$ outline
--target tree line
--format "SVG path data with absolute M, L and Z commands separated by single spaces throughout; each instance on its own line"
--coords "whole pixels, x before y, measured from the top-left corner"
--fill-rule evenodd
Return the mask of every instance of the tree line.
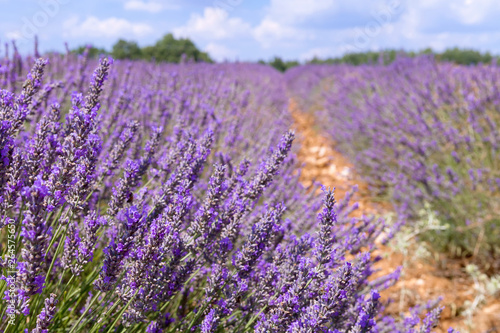
M 306 62 L 309 64 L 349 64 L 353 65 L 374 64 L 378 63 L 389 64 L 395 60 L 398 55 L 403 55 L 413 57 L 425 54 L 433 55 L 437 61 L 445 61 L 463 65 L 475 65 L 481 63 L 490 63 L 494 61 L 500 64 L 497 57 L 488 52 L 482 53 L 476 50 L 470 49 L 463 49 L 456 47 L 447 49 L 443 53 L 436 52 L 429 48 L 417 52 L 391 49 L 376 52 L 372 51 L 352 53 L 348 53 L 340 57 L 335 57 L 323 59 L 316 57 Z M 271 60 L 266 62 L 260 59 L 259 63 L 270 65 L 278 70 L 283 72 L 290 68 L 294 67 L 300 64 L 297 60 L 290 60 L 286 61 L 279 57 L 275 57 Z
M 91 46 L 81 46 L 71 51 L 80 54 L 87 52 L 89 57 L 98 57 L 99 55 L 108 54 L 117 59 L 146 60 L 151 61 L 179 63 L 184 59 L 196 62 L 203 62 L 212 63 L 214 62 L 208 53 L 202 51 L 188 38 L 182 38 L 176 39 L 170 32 L 152 46 L 141 47 L 134 41 L 129 41 L 121 39 L 115 43 L 110 51 L 104 49 Z M 428 48 L 417 52 L 392 49 L 385 50 L 377 52 L 371 51 L 364 52 L 348 53 L 341 56 L 321 59 L 316 57 L 306 62 L 308 64 L 346 64 L 357 65 L 381 63 L 386 64 L 393 62 L 398 55 L 402 55 L 413 57 L 425 54 L 433 55 L 437 61 L 446 61 L 464 65 L 473 65 L 481 63 L 490 63 L 494 61 L 498 62 L 498 59 L 488 52 L 483 53 L 479 51 L 471 49 L 463 49 L 456 47 L 445 50 L 446 51 L 440 53 Z M 258 63 L 269 65 L 282 72 L 290 68 L 300 65 L 301 62 L 294 60 L 285 60 L 277 56 L 268 61 L 259 60 Z
M 199 50 L 195 44 L 188 38 L 181 38 L 177 39 L 170 33 L 159 40 L 153 45 L 144 47 L 140 47 L 135 41 L 129 41 L 121 39 L 116 42 L 112 47 L 111 52 L 102 48 L 98 48 L 91 46 L 81 46 L 73 50 L 72 53 L 82 54 L 87 51 L 89 57 L 98 57 L 101 55 L 110 55 L 115 59 L 146 60 L 150 61 L 179 63 L 184 59 L 197 62 L 203 62 L 212 63 L 213 61 L 207 53 Z

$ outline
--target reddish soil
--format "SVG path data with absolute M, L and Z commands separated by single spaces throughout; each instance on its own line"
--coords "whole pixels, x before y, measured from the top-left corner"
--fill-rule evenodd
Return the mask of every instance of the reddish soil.
M 472 325 L 467 325 L 467 319 L 461 314 L 465 309 L 465 302 L 474 300 L 475 294 L 474 283 L 464 269 L 466 261 L 431 259 L 416 259 L 410 249 L 406 258 L 402 253 L 391 248 L 380 245 L 378 252 L 384 259 L 377 263 L 378 275 L 387 274 L 400 266 L 404 266 L 403 273 L 398 283 L 384 292 L 382 297 L 386 300 L 391 299 L 392 303 L 385 309 L 387 313 L 397 314 L 407 312 L 410 307 L 443 297 L 441 305 L 445 307 L 439 327 L 436 328 L 436 332 L 446 332 L 449 327 L 453 327 L 463 332 L 500 332 L 500 300 L 491 298 L 476 312 L 471 321 Z M 357 185 L 359 189 L 353 200 L 359 202 L 360 208 L 354 214 L 358 216 L 362 214 L 371 214 L 382 215 L 391 211 L 390 204 L 382 204 L 369 193 L 368 187 L 356 173 L 354 168 L 348 159 L 335 150 L 335 143 L 317 132 L 314 126 L 315 120 L 312 114 L 301 113 L 296 103 L 292 100 L 290 104 L 290 110 L 295 121 L 295 130 L 301 146 L 298 157 L 303 164 L 301 180 L 306 187 L 315 181 L 327 186 L 334 187 L 337 200 L 341 200 L 352 187 Z M 410 248 L 414 248 L 419 244 L 413 244 Z

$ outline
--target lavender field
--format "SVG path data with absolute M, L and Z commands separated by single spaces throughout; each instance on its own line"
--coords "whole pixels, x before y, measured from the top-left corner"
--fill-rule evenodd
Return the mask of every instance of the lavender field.
M 436 211 L 446 230 L 426 236 L 444 251 L 448 251 L 454 256 L 478 255 L 481 251 L 487 258 L 498 258 L 500 247 L 499 239 L 500 205 L 500 69 L 497 65 L 459 66 L 449 63 L 437 63 L 431 56 L 412 59 L 402 57 L 389 66 L 312 66 L 293 69 L 289 73 L 292 89 L 299 95 L 305 108 L 311 105 L 316 111 L 320 126 L 337 144 L 337 149 L 349 156 L 377 195 L 391 202 L 404 222 L 413 220 L 426 204 Z M 494 266 L 499 264 L 490 262 Z
M 380 294 L 398 282 L 400 267 L 380 276 L 375 266 L 388 258 L 378 254 L 404 230 L 417 230 L 416 243 L 426 243 L 435 253 L 476 262 L 494 283 L 488 298 L 500 289 L 493 281 L 499 268 L 500 184 L 500 69 L 494 65 L 464 66 L 436 62 L 432 57 L 402 58 L 389 65 L 309 65 L 296 67 L 283 74 L 266 65 L 243 63 L 209 64 L 186 61 L 176 64 L 91 58 L 86 54 L 53 54 L 38 58 L 16 54 L 0 59 L 0 187 L 2 282 L 0 332 L 432 332 L 446 303 L 432 298 L 400 313 L 385 311 L 391 301 Z M 330 138 L 368 184 L 372 197 L 390 205 L 394 218 L 361 212 L 350 196 L 336 197 L 333 184 L 302 185 L 298 153 L 301 143 L 294 139 L 294 121 L 288 107 L 290 98 L 297 100 L 301 110 L 316 120 L 315 130 Z M 431 212 L 438 223 L 428 230 L 420 231 L 423 210 Z

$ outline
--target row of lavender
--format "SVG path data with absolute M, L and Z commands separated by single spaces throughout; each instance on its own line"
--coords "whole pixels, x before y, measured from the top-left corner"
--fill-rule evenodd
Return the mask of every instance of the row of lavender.
M 346 216 L 353 207 L 345 200 L 336 205 L 332 191 L 325 190 L 323 199 L 309 193 L 299 184 L 292 147 L 293 133 L 287 131 L 292 123 L 286 109 L 286 96 L 283 78 L 274 70 L 258 65 L 233 64 L 217 65 L 189 64 L 176 65 L 129 62 L 94 61 L 83 57 L 52 55 L 47 61 L 21 57 L 16 53 L 12 59 L 0 59 L 0 184 L 1 246 L 3 277 L 0 288 L 4 295 L 0 305 L 0 332 L 229 332 L 321 332 L 417 332 L 420 307 L 403 320 L 381 316 L 383 305 L 377 291 L 389 287 L 398 276 L 398 272 L 375 280 L 371 277 L 376 259 L 371 253 L 385 223 L 371 218 L 354 219 Z M 420 331 L 430 332 L 441 310 L 430 306 Z
M 317 114 L 325 131 L 337 142 L 339 150 L 350 156 L 376 192 L 392 201 L 404 220 L 418 218 L 420 210 L 427 205 L 437 213 L 444 230 L 425 235 L 433 243 L 455 255 L 487 254 L 498 255 L 500 250 L 498 241 L 500 234 L 500 68 L 493 65 L 481 65 L 468 67 L 436 62 L 429 56 L 413 59 L 402 58 L 388 66 L 310 66 L 292 70 L 288 77 L 290 89 L 304 96 L 301 102 L 317 104 Z M 309 81 L 300 81 L 305 76 Z

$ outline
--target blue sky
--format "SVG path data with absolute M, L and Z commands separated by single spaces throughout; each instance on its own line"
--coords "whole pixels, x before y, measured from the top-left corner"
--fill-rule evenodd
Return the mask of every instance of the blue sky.
M 39 36 L 41 50 L 64 50 L 64 41 L 73 47 L 89 43 L 109 49 L 118 38 L 137 41 L 141 46 L 150 45 L 170 31 L 177 37 L 189 37 L 202 49 L 209 52 L 216 60 L 246 60 L 269 59 L 275 55 L 288 59 L 306 60 L 315 56 L 324 57 L 341 55 L 348 52 L 393 48 L 415 50 L 431 47 L 439 51 L 452 46 L 467 47 L 500 55 L 500 0 L 326 0 L 0 0 L 0 53 L 6 40 L 16 39 L 22 53 L 31 52 L 34 33 Z

